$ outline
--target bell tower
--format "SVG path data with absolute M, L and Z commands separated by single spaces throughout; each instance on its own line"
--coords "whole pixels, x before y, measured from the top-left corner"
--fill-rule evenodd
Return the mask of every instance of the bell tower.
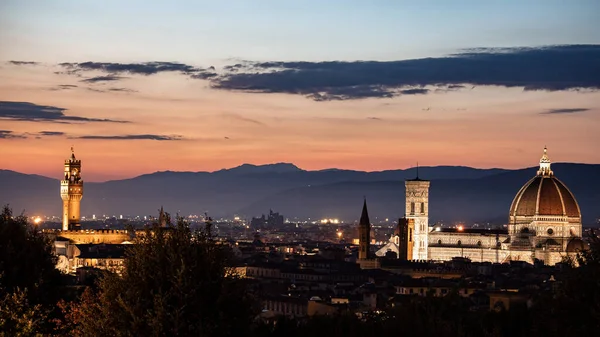
M 60 194 L 63 201 L 62 230 L 80 229 L 80 204 L 83 194 L 83 181 L 81 178 L 81 160 L 77 160 L 72 146 L 71 151 L 71 158 L 64 160 L 64 176 L 61 182 Z
M 406 190 L 405 195 L 406 199 L 405 204 L 405 215 L 408 222 L 414 226 L 412 237 L 413 245 L 412 260 L 428 260 L 428 234 L 429 230 L 428 225 L 429 193 L 430 181 L 426 180 L 420 179 L 418 175 L 418 166 L 417 168 L 417 178 L 405 181 L 405 186 Z
M 364 260 L 369 259 L 370 255 L 370 237 L 371 225 L 368 214 L 367 207 L 366 199 L 365 198 L 363 205 L 361 216 L 359 223 L 359 252 L 358 256 L 359 260 Z

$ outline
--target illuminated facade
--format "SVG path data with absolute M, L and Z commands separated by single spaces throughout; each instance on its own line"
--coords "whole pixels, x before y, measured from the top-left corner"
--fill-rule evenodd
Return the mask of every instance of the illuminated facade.
M 508 230 L 447 229 L 437 228 L 429 233 L 428 250 L 428 260 L 449 260 L 455 257 L 466 257 L 476 262 L 496 262 L 500 263 L 512 260 L 531 262 L 537 259 L 551 266 L 562 261 L 564 257 L 575 254 L 585 247 L 581 237 L 582 233 L 581 214 L 577 201 L 566 185 L 556 178 L 551 168 L 551 163 L 545 147 L 540 163 L 540 167 L 536 175 L 525 184 L 517 193 L 511 205 L 509 213 Z
M 413 249 L 412 260 L 428 260 L 428 238 L 429 228 L 428 224 L 429 204 L 429 193 L 430 181 L 419 179 L 418 174 L 416 179 L 408 180 L 405 183 L 406 192 L 405 213 L 406 219 L 412 222 L 414 226 L 414 230 L 413 235 L 407 235 L 413 239 Z
M 70 158 L 65 160 L 64 165 L 64 178 L 61 182 L 60 193 L 63 201 L 62 224 L 62 230 L 67 231 L 65 230 L 80 229 L 80 204 L 83 194 L 83 181 L 81 177 L 81 160 L 77 160 L 73 151 L 73 148 L 71 148 L 72 153 Z

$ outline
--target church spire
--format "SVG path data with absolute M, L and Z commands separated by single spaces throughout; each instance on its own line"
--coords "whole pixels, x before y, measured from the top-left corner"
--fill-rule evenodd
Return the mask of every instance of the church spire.
M 370 220 L 368 214 L 367 208 L 366 197 L 364 200 L 362 212 L 359 223 L 359 246 L 358 259 L 361 260 L 369 259 L 370 255 L 370 233 L 371 227 Z
M 366 197 L 364 200 L 362 212 L 361 217 L 359 223 L 360 226 L 370 226 L 370 222 L 368 214 L 366 199 Z
M 551 162 L 547 154 L 547 148 L 545 145 L 544 149 L 543 154 L 540 160 L 540 167 L 537 173 L 538 176 L 551 176 L 553 175 L 553 171 L 551 169 Z

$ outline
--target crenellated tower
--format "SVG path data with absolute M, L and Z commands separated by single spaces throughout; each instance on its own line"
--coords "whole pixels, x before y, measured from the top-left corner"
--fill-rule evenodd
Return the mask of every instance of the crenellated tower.
M 63 219 L 62 230 L 80 229 L 80 204 L 83 194 L 83 181 L 81 177 L 81 160 L 77 160 L 74 153 L 73 148 L 71 148 L 71 157 L 64 162 L 64 176 L 61 185 L 60 193 L 63 201 Z
M 413 245 L 412 260 L 428 260 L 428 234 L 429 230 L 428 225 L 429 193 L 430 181 L 426 180 L 420 179 L 417 172 L 417 178 L 405 181 L 405 186 L 406 190 L 405 215 L 408 222 L 414 226 L 412 237 Z

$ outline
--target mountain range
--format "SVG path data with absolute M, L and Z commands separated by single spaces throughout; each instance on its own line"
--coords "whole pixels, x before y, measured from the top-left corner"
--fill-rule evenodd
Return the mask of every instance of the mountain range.
M 82 215 L 155 215 L 162 205 L 169 212 L 183 215 L 208 213 L 214 217 L 238 215 L 249 219 L 273 209 L 290 219 L 297 218 L 306 219 L 337 218 L 352 222 L 360 216 L 363 197 L 367 200 L 372 220 L 387 218 L 395 219 L 404 214 L 404 180 L 417 177 L 417 168 L 371 172 L 334 169 L 307 171 L 287 163 L 257 166 L 248 164 L 212 172 L 157 172 L 128 179 L 100 182 L 85 182 L 82 204 Z M 431 180 L 430 195 L 430 222 L 438 221 L 490 222 L 501 224 L 507 221 L 509 207 L 519 188 L 535 175 L 537 167 L 514 170 L 498 169 L 481 169 L 458 166 L 419 167 L 418 172 L 419 178 Z M 59 195 L 59 180 L 0 169 L 0 201 L 11 206 L 16 211 L 25 210 L 28 215 L 60 215 L 62 202 Z M 594 224 L 600 215 L 600 164 L 555 163 L 551 166 L 557 177 L 571 189 L 579 203 L 585 224 Z

